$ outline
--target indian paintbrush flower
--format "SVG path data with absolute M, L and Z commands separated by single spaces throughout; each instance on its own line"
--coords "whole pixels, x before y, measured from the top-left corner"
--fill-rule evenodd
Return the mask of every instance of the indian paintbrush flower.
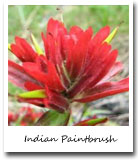
M 76 102 L 86 103 L 102 98 L 123 92 L 129 91 L 129 77 L 119 81 L 111 81 L 111 77 L 112 78 L 124 68 L 121 62 L 116 61 L 118 55 L 118 51 L 116 49 L 112 50 L 110 43 L 117 31 L 118 27 L 110 34 L 110 27 L 106 26 L 101 29 L 94 35 L 91 27 L 84 31 L 79 26 L 73 26 L 68 32 L 67 30 L 62 22 L 55 20 L 51 18 L 48 22 L 47 27 L 46 35 L 43 33 L 41 34 L 44 45 L 44 50 L 41 49 L 36 40 L 34 36 L 31 33 L 31 38 L 34 48 L 24 39 L 17 36 L 15 38 L 15 44 L 9 44 L 8 47 L 11 52 L 22 62 L 22 66 L 9 60 L 9 80 L 16 85 L 21 88 L 28 91 L 18 95 L 19 101 L 34 104 L 41 107 L 46 107 L 55 110 L 59 112 L 64 112 L 70 110 L 71 103 Z

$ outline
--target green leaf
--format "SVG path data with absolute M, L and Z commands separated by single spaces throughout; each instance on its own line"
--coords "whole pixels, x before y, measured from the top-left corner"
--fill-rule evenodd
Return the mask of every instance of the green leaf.
M 44 113 L 42 117 L 39 117 L 41 118 L 37 121 L 36 126 L 66 126 L 69 120 L 70 116 L 70 112 L 69 111 L 63 112 L 65 113 L 60 113 L 54 110 L 50 110 L 48 111 L 45 113 Z
M 46 98 L 46 94 L 44 89 L 40 89 L 42 90 L 38 90 L 26 92 L 19 94 L 18 96 L 22 98 Z
M 44 54 L 39 45 L 33 34 L 31 34 L 31 39 L 33 43 L 37 53 L 40 55 L 43 55 Z
M 98 124 L 106 122 L 108 119 L 106 117 L 104 118 L 90 119 L 85 120 L 77 123 L 77 124 L 74 125 L 76 126 L 94 126 Z

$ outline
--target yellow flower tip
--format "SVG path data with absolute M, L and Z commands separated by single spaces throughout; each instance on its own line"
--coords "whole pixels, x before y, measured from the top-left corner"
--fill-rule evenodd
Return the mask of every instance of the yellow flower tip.
M 121 21 L 120 23 L 110 34 L 104 41 L 105 42 L 110 43 L 117 33 L 119 28 L 122 23 L 124 23 L 124 21 Z
M 117 33 L 117 32 L 119 28 L 118 25 L 110 34 L 104 41 L 105 42 L 110 43 Z
M 44 54 L 39 45 L 36 39 L 32 33 L 31 34 L 31 39 L 35 48 L 36 52 L 40 55 L 43 55 Z
M 44 89 L 39 89 L 41 90 L 36 90 L 22 93 L 18 95 L 20 98 L 46 98 L 46 94 Z
M 8 50 L 11 50 L 11 44 L 8 44 Z

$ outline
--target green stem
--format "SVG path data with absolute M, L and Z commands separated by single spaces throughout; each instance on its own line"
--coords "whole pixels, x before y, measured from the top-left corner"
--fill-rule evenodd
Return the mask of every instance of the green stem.
M 81 121 L 84 115 L 88 108 L 88 104 L 86 103 L 84 103 L 83 110 L 81 116 L 80 115 L 79 121 Z

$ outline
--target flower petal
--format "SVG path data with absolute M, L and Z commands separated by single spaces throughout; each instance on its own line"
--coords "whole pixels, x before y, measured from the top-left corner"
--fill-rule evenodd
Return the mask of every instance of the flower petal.
M 90 89 L 85 93 L 85 97 L 84 97 L 80 99 L 75 99 L 74 101 L 81 102 L 85 103 L 88 102 L 103 98 L 109 96 L 120 93 L 125 92 L 129 90 L 129 78 L 126 78 L 118 82 L 105 82 L 94 87 L 93 87 Z
M 15 39 L 16 44 L 11 44 L 11 52 L 12 52 L 23 62 L 27 62 L 25 61 L 30 62 L 34 62 L 37 55 L 30 45 L 29 45 L 25 39 L 21 38 L 16 36 Z
M 42 38 L 44 42 L 45 50 L 47 58 L 50 59 L 56 66 L 57 64 L 61 65 L 62 59 L 63 57 L 62 52 L 62 48 L 61 44 L 62 38 L 64 35 L 67 35 L 67 31 L 66 28 L 65 28 L 63 23 L 56 20 L 54 20 L 51 18 L 48 22 L 47 27 L 46 38 L 42 32 Z
M 23 63 L 23 67 L 26 71 L 28 73 L 37 80 L 45 84 L 50 88 L 54 90 L 60 92 L 58 91 L 63 91 L 65 89 L 64 86 L 63 86 L 58 74 L 55 67 L 53 63 L 49 61 L 47 61 L 47 68 L 48 72 L 46 73 L 41 71 L 38 65 L 34 63 L 28 62 Z
M 103 64 L 100 64 L 102 65 L 98 67 L 101 67 L 96 69 L 98 70 L 97 72 L 95 68 L 94 75 L 95 76 L 93 76 L 88 80 L 89 82 L 86 88 L 89 88 L 89 86 L 93 86 L 97 84 L 95 83 L 98 83 L 110 70 L 114 64 L 116 60 L 118 53 L 118 51 L 117 50 L 113 50 L 109 55 L 110 56 L 106 56 L 108 57 L 104 60 Z
M 54 109 L 60 108 L 57 110 L 61 109 L 59 110 L 64 111 L 68 109 L 69 105 L 69 103 L 67 99 L 59 93 L 53 91 L 49 89 L 47 88 L 49 87 L 46 87 L 47 99 L 45 99 L 46 108 L 48 105 L 50 109 L 51 105 L 52 107 L 55 106 L 57 107 Z
M 72 78 L 76 78 L 79 74 L 83 66 L 87 55 L 88 49 L 88 45 L 90 40 L 92 36 L 92 32 L 93 32 L 91 27 L 89 27 L 86 31 L 81 34 L 78 40 L 78 41 L 74 47 L 72 55 L 72 63 L 70 71 L 70 75 Z
M 54 104 L 53 103 L 53 102 L 47 99 L 44 99 L 43 104 L 44 102 L 45 107 L 50 109 L 55 110 L 61 113 L 63 113 L 65 110 L 65 108 L 60 107 L 62 106 L 58 106 Z
M 46 57 L 41 55 L 42 56 L 40 56 L 36 58 L 36 62 L 38 66 L 38 67 L 42 72 L 47 73 L 48 72 L 47 63 L 47 58 Z
M 40 70 L 38 65 L 36 63 L 28 62 L 24 62 L 23 65 L 24 70 L 31 76 L 36 79 L 36 80 L 41 82 L 42 83 L 46 83 L 46 79 L 45 81 L 46 77 L 46 74 Z
M 54 65 L 54 64 L 49 61 L 48 60 L 48 65 L 47 63 L 48 69 L 48 73 L 46 79 L 46 85 L 50 88 L 59 92 L 59 91 L 63 91 L 65 88 L 62 83 L 59 76 L 55 66 Z
M 63 23 L 57 20 L 55 20 L 51 18 L 48 22 L 47 27 L 47 36 L 51 35 L 50 34 L 56 39 L 60 31 L 61 32 L 64 34 L 68 33 L 67 32 L 66 28 L 65 28 Z
M 118 73 L 122 71 L 123 67 L 123 64 L 120 62 L 116 62 L 110 70 L 105 76 L 98 84 L 100 84 L 108 80 L 109 80 Z
M 110 46 L 106 45 L 108 43 L 104 43 L 106 44 L 101 45 L 97 51 L 95 51 L 95 55 L 94 56 L 91 60 L 91 65 L 87 67 L 87 69 L 84 73 L 79 81 L 68 93 L 70 98 L 74 97 L 74 96 L 80 92 L 81 92 L 93 85 L 93 86 L 101 80 L 109 71 L 114 64 L 117 57 L 117 50 L 113 50 L 110 54 Z
M 93 39 L 93 43 L 96 45 L 103 42 L 108 36 L 110 33 L 110 27 L 108 26 L 106 26 L 104 27 L 97 32 Z
M 45 107 L 44 104 L 43 99 L 41 98 L 34 98 L 36 99 L 32 98 L 25 98 L 17 97 L 19 102 L 27 103 L 35 105 L 41 107 Z
M 71 27 L 69 34 L 70 35 L 73 37 L 75 43 L 77 43 L 77 42 L 80 37 L 84 32 L 81 28 L 77 26 L 72 26 L 74 27 Z
M 8 61 L 8 77 L 9 81 L 16 85 L 17 86 L 21 88 L 26 89 L 24 85 L 26 81 L 29 81 L 39 85 L 40 83 L 35 80 L 29 75 L 27 73 L 22 66 L 19 65 L 9 60 Z
M 42 89 L 43 89 L 43 87 L 32 82 L 28 81 L 26 81 L 24 85 L 25 88 L 29 91 L 37 90 Z

